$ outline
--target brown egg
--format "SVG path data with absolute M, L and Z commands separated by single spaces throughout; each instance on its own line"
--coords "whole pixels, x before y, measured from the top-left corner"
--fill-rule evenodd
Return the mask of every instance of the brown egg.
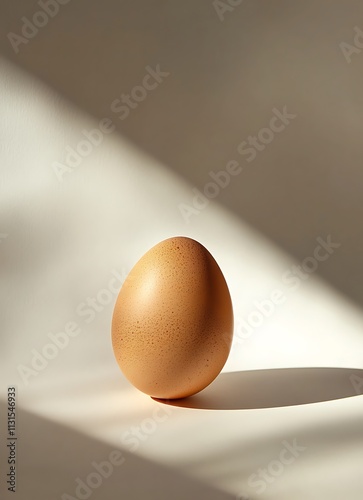
M 227 360 L 232 342 L 233 330 L 233 313 L 230 295 L 225 279 L 217 263 L 207 249 L 195 240 L 185 237 L 174 237 L 161 242 L 149 250 L 136 264 L 124 282 L 117 299 L 114 310 L 112 324 L 112 341 L 115 357 L 123 373 L 134 386 L 152 397 L 166 399 L 182 398 L 199 392 L 212 382 L 219 373 Z

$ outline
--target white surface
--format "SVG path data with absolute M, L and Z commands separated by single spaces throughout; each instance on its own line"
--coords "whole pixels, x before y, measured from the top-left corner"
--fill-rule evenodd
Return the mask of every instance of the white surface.
M 285 403 L 274 405 L 271 391 L 280 401 L 279 387 L 268 387 L 271 371 L 258 384 L 260 395 L 240 377 L 241 384 L 231 384 L 228 403 L 236 402 L 236 409 L 202 409 L 168 406 L 170 414 L 164 421 L 156 422 L 166 407 L 138 392 L 122 376 L 114 359 L 110 342 L 110 325 L 113 301 L 88 324 L 75 312 L 80 303 L 107 287 L 114 270 L 125 275 L 142 254 L 161 239 L 182 234 L 198 239 L 211 251 L 225 274 L 235 308 L 236 328 L 254 307 L 254 301 L 266 298 L 276 287 L 284 291 L 287 300 L 247 339 L 235 343 L 223 372 L 233 372 L 306 367 L 363 368 L 363 313 L 313 274 L 294 291 L 281 284 L 281 275 L 296 263 L 214 201 L 188 226 L 178 212 L 178 203 L 189 199 L 192 186 L 132 147 L 114 132 L 71 173 L 65 174 L 62 184 L 55 176 L 51 162 L 64 160 L 66 144 L 75 145 L 81 138 L 81 131 L 98 125 L 34 79 L 5 62 L 0 76 L 2 129 L 1 162 L 0 232 L 8 235 L 0 244 L 2 275 L 0 286 L 2 314 L 0 369 L 3 401 L 7 385 L 18 386 L 18 485 L 16 497 L 27 500 L 60 498 L 64 492 L 75 496 L 76 477 L 85 477 L 93 470 L 91 462 L 104 460 L 113 448 L 122 450 L 127 461 L 92 494 L 92 498 L 163 499 L 205 498 L 228 499 L 239 495 L 284 500 L 337 499 L 361 500 L 363 492 L 362 471 L 363 464 L 362 441 L 363 395 L 324 402 L 324 395 L 334 393 L 325 378 L 301 375 L 299 387 L 291 387 Z M 25 386 L 17 370 L 20 364 L 30 366 L 32 349 L 40 350 L 49 342 L 48 333 L 62 331 L 68 322 L 76 320 L 82 332 Z M 291 443 L 295 440 L 307 449 L 272 482 L 261 495 L 249 482 L 250 476 L 277 458 L 285 440 Z M 335 372 L 336 396 L 353 394 L 348 372 Z M 141 425 L 153 430 L 132 449 L 126 433 Z M 223 394 L 212 390 L 209 401 L 205 390 L 206 403 L 219 407 Z M 285 391 L 294 380 L 294 369 L 281 377 Z M 316 403 L 288 406 L 289 398 L 305 403 L 312 396 Z M 1 408 L 1 425 L 4 430 L 5 408 Z M 5 457 L 3 441 L 0 459 Z

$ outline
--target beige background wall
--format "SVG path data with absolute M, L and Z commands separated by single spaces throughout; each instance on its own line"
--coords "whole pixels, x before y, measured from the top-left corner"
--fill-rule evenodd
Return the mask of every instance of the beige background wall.
M 221 193 L 218 200 L 299 260 L 311 254 L 316 237 L 329 235 L 342 245 L 334 261 L 320 266 L 319 273 L 341 291 L 362 305 L 363 247 L 362 221 L 363 209 L 362 131 L 363 127 L 363 51 L 355 50 L 348 64 L 339 46 L 341 42 L 353 43 L 355 25 L 363 30 L 363 4 L 358 1 L 309 1 L 305 2 L 277 1 L 245 1 L 223 14 L 224 20 L 220 20 L 212 1 L 82 1 L 73 0 L 61 7 L 58 14 L 15 54 L 6 36 L 9 31 L 20 33 L 24 14 L 30 18 L 40 8 L 35 1 L 3 2 L 1 20 L 1 52 L 3 56 L 41 78 L 68 99 L 96 117 L 110 116 L 114 119 L 119 132 L 196 186 L 202 188 L 208 180 L 208 171 L 224 169 L 227 160 L 236 159 L 245 169 L 235 182 Z M 112 101 L 141 82 L 147 65 L 158 65 L 171 75 L 123 120 L 118 120 L 110 108 Z M 282 109 L 284 105 L 298 117 L 249 164 L 237 151 L 237 146 L 250 135 L 254 135 L 269 123 L 274 108 Z
M 64 500 L 75 494 L 77 478 L 87 478 L 94 470 L 92 463 L 104 461 L 113 449 L 121 451 L 127 461 L 93 491 L 91 500 L 108 500 L 124 495 L 127 500 L 243 499 L 298 500 L 362 500 L 363 432 L 362 189 L 362 87 L 363 49 L 355 47 L 349 64 L 338 45 L 342 42 L 353 43 L 355 25 L 363 29 L 362 2 L 245 1 L 219 19 L 212 1 L 115 1 L 71 0 L 15 54 L 6 35 L 21 32 L 24 15 L 29 20 L 40 10 L 39 2 L 21 0 L 1 3 L 0 28 L 0 498 L 23 500 Z M 154 400 L 134 388 L 121 373 L 113 355 L 110 336 L 111 318 L 118 289 L 136 261 L 155 243 L 178 233 L 199 240 L 210 250 L 223 271 L 231 293 L 235 319 L 234 339 L 229 359 L 215 383 L 195 397 L 171 407 Z M 178 209 L 181 202 L 191 204 L 195 187 L 204 190 L 212 172 L 222 172 L 233 159 L 244 169 L 187 225 Z M 17 386 L 17 495 L 6 491 L 7 452 L 5 443 L 7 386 Z M 66 162 L 66 151 L 84 142 L 83 130 L 92 130 L 107 116 L 117 127 L 75 167 L 58 178 L 53 165 Z M 281 277 L 319 248 L 315 238 L 330 236 L 340 246 L 296 287 Z M 136 95 L 148 71 L 157 67 L 169 74 L 122 121 L 110 107 L 123 93 Z M 250 136 L 268 137 L 271 118 L 285 107 L 294 117 L 250 163 L 237 149 Z M 261 496 L 251 480 L 261 468 L 274 467 L 285 441 L 304 447 L 304 452 L 269 483 Z M 129 441 L 134 428 L 144 430 L 134 447 Z M 69 321 L 78 323 L 77 336 L 67 336 Z M 282 300 L 271 302 L 276 293 Z

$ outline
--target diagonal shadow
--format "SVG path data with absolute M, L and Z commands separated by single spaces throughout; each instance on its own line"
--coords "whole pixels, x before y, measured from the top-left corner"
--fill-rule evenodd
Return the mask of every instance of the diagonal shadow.
M 355 224 L 362 216 L 362 170 L 358 167 L 362 154 L 362 143 L 360 134 L 362 73 L 359 64 L 348 66 L 335 40 L 353 37 L 354 20 L 363 16 L 362 2 L 355 2 L 354 9 L 345 9 L 343 3 L 335 0 L 332 16 L 326 17 L 326 9 L 311 0 L 297 4 L 295 9 L 286 9 L 286 1 L 256 3 L 245 2 L 226 13 L 226 22 L 221 22 L 211 1 L 166 2 L 159 0 L 140 3 L 113 0 L 73 2 L 60 7 L 55 17 L 15 51 L 8 38 L 10 31 L 21 36 L 24 16 L 29 20 L 41 9 L 36 0 L 4 1 L 0 21 L 0 53 L 2 57 L 37 77 L 75 105 L 99 119 L 111 117 L 119 133 L 202 191 L 210 179 L 209 172 L 224 170 L 227 160 L 236 159 L 245 167 L 242 175 L 220 194 L 217 201 L 298 260 L 304 260 L 314 250 L 316 237 L 331 234 L 341 245 L 332 262 L 319 266 L 317 273 L 363 307 L 362 280 L 362 237 Z M 298 118 L 272 144 L 259 144 L 259 151 L 251 169 L 244 153 L 239 153 L 239 145 L 268 126 L 274 106 L 281 110 L 284 105 Z M 112 103 L 141 84 L 147 64 L 155 68 L 158 63 L 170 75 L 140 103 L 133 102 L 126 120 L 111 108 Z M 308 41 L 304 24 L 307 17 L 311 26 Z M 341 75 L 339 84 L 335 77 Z
M 187 476 L 176 469 L 153 461 L 118 447 L 113 447 L 65 426 L 40 417 L 18 407 L 17 412 L 18 438 L 16 472 L 17 481 L 15 497 L 19 500 L 77 499 L 108 500 L 123 498 L 130 500 L 144 499 L 157 500 L 183 500 L 187 498 L 206 498 L 214 500 L 231 500 L 235 497 L 195 478 Z M 103 479 L 92 483 L 89 475 L 94 475 L 98 465 L 108 460 L 111 453 L 115 450 L 121 452 L 125 462 L 113 467 L 112 471 L 103 471 Z M 0 400 L 0 422 L 2 430 L 6 428 L 5 418 L 7 406 Z M 0 454 L 0 463 L 4 479 L 10 466 L 5 462 L 7 456 L 5 452 Z M 6 491 L 6 479 L 0 483 L 0 498 L 11 498 L 12 494 Z M 77 489 L 83 480 L 92 485 L 87 490 L 87 485 Z M 5 450 L 6 446 L 2 441 Z
M 175 406 L 198 409 L 226 410 L 247 409 L 258 409 L 301 405 L 341 399 L 356 396 L 363 393 L 363 369 L 311 367 L 306 368 L 291 368 L 245 371 L 223 373 L 209 386 L 201 392 L 191 397 L 175 400 L 166 400 L 156 399 L 160 402 Z

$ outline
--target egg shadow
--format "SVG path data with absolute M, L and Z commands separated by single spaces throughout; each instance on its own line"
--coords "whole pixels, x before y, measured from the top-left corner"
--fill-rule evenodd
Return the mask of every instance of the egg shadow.
M 363 369 L 318 367 L 271 369 L 222 373 L 206 388 L 198 394 L 182 399 L 154 399 L 159 402 L 175 406 L 198 409 L 223 410 L 254 409 L 273 408 L 309 404 L 346 398 L 363 394 Z

